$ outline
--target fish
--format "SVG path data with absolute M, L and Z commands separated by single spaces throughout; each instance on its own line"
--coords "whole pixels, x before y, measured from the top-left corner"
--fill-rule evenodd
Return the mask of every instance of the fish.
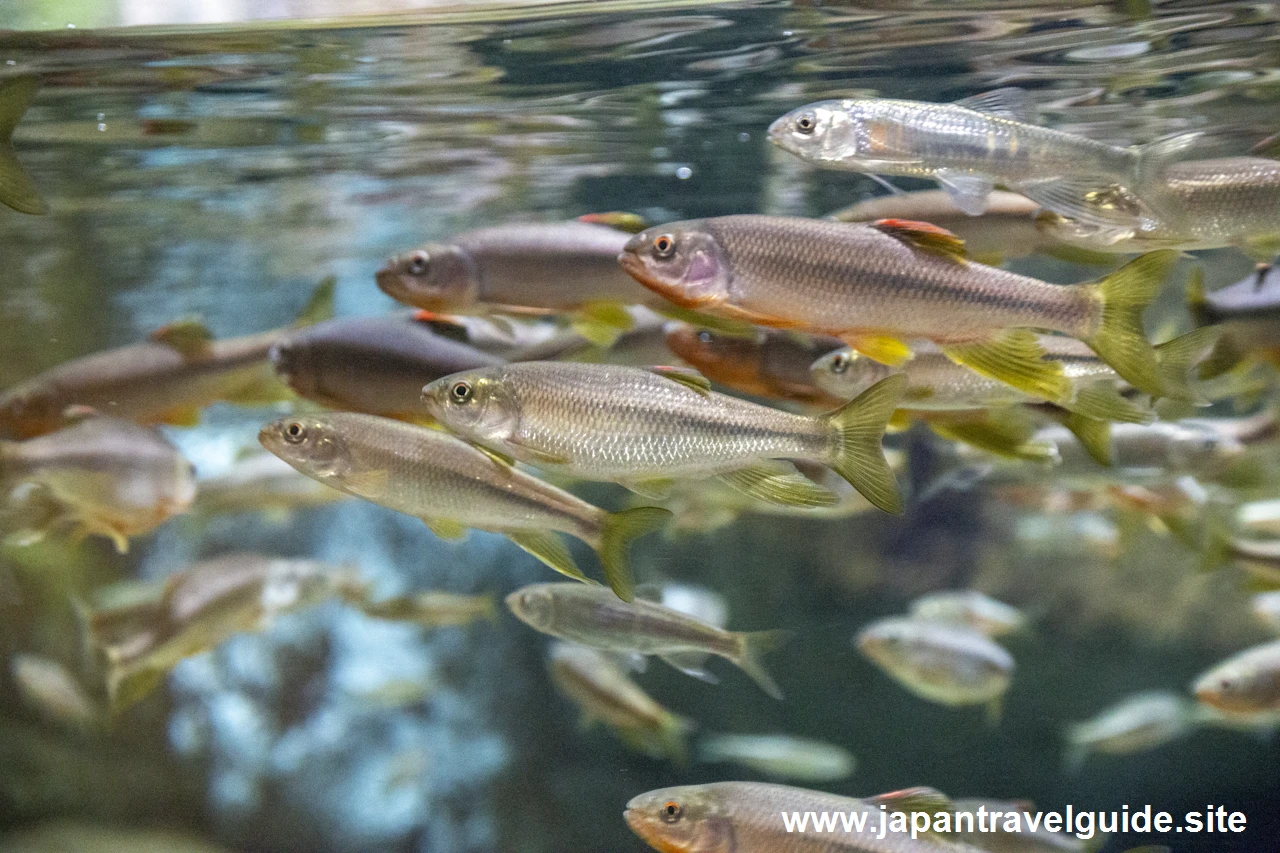
M 1018 831 L 1008 831 L 1005 827 L 1006 819 L 995 819 L 994 814 L 1005 816 L 1012 814 L 1029 815 L 1033 807 L 1025 803 L 980 799 L 956 799 L 954 803 L 957 830 L 955 838 L 989 853 L 1090 853 L 1097 849 L 1097 844 L 1077 837 L 1074 833 L 1061 830 L 1053 831 L 1040 825 L 1033 829 L 1029 820 L 1020 821 Z M 959 816 L 971 813 L 980 819 L 973 832 L 968 830 L 970 822 Z M 991 831 L 981 832 L 982 817 L 987 817 L 986 824 Z
M 158 582 L 132 582 L 101 592 L 98 601 L 79 608 L 87 646 L 99 658 L 105 670 L 110 713 L 115 716 L 151 693 L 170 670 L 184 659 L 216 647 L 236 633 L 262 631 L 277 615 L 319 603 L 354 581 L 350 571 L 309 560 L 278 558 L 246 553 L 235 553 L 200 561 Z
M 627 803 L 624 818 L 631 830 L 659 853 L 887 853 L 980 853 L 978 848 L 928 832 L 912 832 L 912 811 L 927 817 L 950 810 L 950 800 L 928 789 L 913 789 L 866 799 L 857 799 L 773 783 L 721 782 L 659 789 L 636 796 Z M 788 828 L 783 817 L 829 813 L 837 818 L 838 831 L 809 826 Z M 840 821 L 839 817 L 849 818 L 849 832 Z
M 839 339 L 822 337 L 810 338 L 770 329 L 760 329 L 749 336 L 732 335 L 683 323 L 670 323 L 665 331 L 665 342 L 670 351 L 710 380 L 732 390 L 752 396 L 827 409 L 835 408 L 852 397 L 837 398 L 817 385 L 809 369 L 816 359 L 844 345 Z
M 860 631 L 855 640 L 855 645 L 861 653 L 913 694 L 932 702 L 949 706 L 986 705 L 990 722 L 998 721 L 1003 696 L 1010 686 L 1015 668 L 1014 659 L 1005 649 L 980 632 L 959 626 L 901 617 L 889 617 L 875 622 Z
M 699 760 L 706 763 L 734 763 L 752 770 L 775 781 L 787 780 L 804 783 L 834 782 L 852 776 L 856 767 L 856 760 L 849 751 L 835 744 L 783 734 L 767 735 L 746 735 L 715 734 L 702 737 L 698 745 Z
M 600 721 L 612 728 L 625 743 L 640 752 L 657 757 L 664 755 L 682 765 L 688 762 L 687 736 L 696 723 L 664 708 L 646 692 L 610 657 L 595 649 L 571 643 L 556 642 L 552 645 L 548 657 L 548 667 L 555 687 L 582 710 L 581 727 L 585 729 Z
M 495 310 L 570 315 L 572 326 L 592 341 L 606 346 L 632 327 L 632 319 L 622 307 L 654 301 L 651 295 L 618 269 L 615 260 L 630 234 L 605 225 L 573 221 L 564 222 L 498 225 L 454 235 L 448 243 L 432 243 L 392 258 L 375 274 L 378 288 L 403 304 L 436 312 L 473 313 Z
M 1237 247 L 1260 263 L 1272 262 L 1280 252 L 1280 160 L 1257 157 L 1232 157 L 1216 159 L 1187 161 L 1169 164 L 1142 199 L 1126 198 L 1126 188 L 1114 185 L 1087 193 L 1080 203 L 1094 209 L 1107 206 L 1134 211 L 1132 224 L 1099 225 L 1050 213 L 1038 217 L 1039 228 L 1051 239 L 1098 252 L 1135 253 L 1170 247 L 1185 251 Z M 1150 198 L 1166 215 L 1145 212 L 1141 202 Z
M 18 212 L 33 215 L 42 215 L 48 213 L 48 208 L 31 176 L 21 164 L 12 146 L 11 136 L 39 89 L 39 79 L 31 75 L 16 75 L 0 79 L 0 203 Z
M 353 413 L 333 413 L 283 418 L 263 427 L 258 437 L 263 446 L 305 474 L 330 487 L 423 520 L 433 532 L 445 539 L 460 539 L 468 527 L 501 534 L 551 568 L 577 580 L 587 581 L 556 532 L 566 533 L 589 544 L 600 556 L 606 579 L 618 596 L 630 599 L 634 585 L 625 555 L 630 541 L 661 526 L 671 514 L 665 509 L 644 506 L 610 514 L 451 435 L 385 418 Z
M 14 682 L 26 702 L 44 717 L 71 730 L 86 733 L 98 730 L 102 722 L 102 711 L 88 694 L 83 684 L 58 661 L 35 654 L 17 653 L 10 660 L 10 671 Z
M 405 314 L 389 316 L 336 319 L 292 332 L 275 342 L 270 349 L 270 359 L 278 376 L 299 396 L 331 408 L 393 418 L 423 424 L 432 421 L 421 405 L 421 388 L 425 382 L 464 370 L 501 365 L 504 359 L 437 333 L 427 324 Z
M 200 321 L 189 317 L 157 330 L 144 342 L 80 357 L 43 371 L 0 394 L 0 437 L 28 438 L 49 433 L 65 423 L 67 410 L 82 406 L 145 425 L 191 426 L 199 422 L 200 409 L 219 400 L 258 406 L 288 398 L 288 391 L 276 380 L 268 359 L 270 347 L 287 331 L 282 329 L 217 341 Z M 297 322 L 307 324 L 332 315 L 334 278 L 320 283 Z
M 909 612 L 912 619 L 958 625 L 974 630 L 993 638 L 1023 630 L 1027 623 L 1026 617 L 1016 608 L 988 596 L 976 590 L 968 589 L 935 592 L 922 596 L 911 603 Z
M 359 589 L 347 593 L 346 600 L 370 617 L 382 620 L 412 623 L 426 627 L 465 626 L 481 619 L 497 621 L 496 602 L 492 595 L 462 595 L 439 591 L 430 591 L 385 598 L 370 599 L 366 590 Z
M 1116 210 L 1107 205 L 1088 205 L 1090 190 L 1117 184 L 1142 201 L 1166 164 L 1180 159 L 1199 137 L 1195 133 L 1181 134 L 1141 146 L 1120 147 L 1035 124 L 1036 108 L 1025 90 L 1007 87 L 946 104 L 876 98 L 855 98 L 815 102 L 789 112 L 769 125 L 769 141 L 815 166 L 873 174 L 937 180 L 962 210 L 975 217 L 987 210 L 989 195 L 998 183 L 1025 196 L 1046 209 L 1082 221 L 1104 225 L 1129 222 L 1134 214 L 1129 206 Z
M 1253 614 L 1273 632 L 1280 634 L 1280 591 L 1270 591 L 1255 594 L 1251 602 Z
M 1280 711 L 1280 640 L 1275 640 L 1242 651 L 1204 673 L 1192 683 L 1192 692 L 1200 703 L 1232 714 L 1249 714 Z
M 260 512 L 270 515 L 331 504 L 343 500 L 349 496 L 329 488 L 302 474 L 276 456 L 264 450 L 260 450 L 236 461 L 226 470 L 214 476 L 198 477 L 195 500 L 190 509 L 192 517 L 205 519 L 221 515 Z
M 786 640 L 786 631 L 732 632 L 705 623 L 673 609 L 640 598 L 627 603 L 598 586 L 563 583 L 546 583 L 524 586 L 507 596 L 506 605 L 518 619 L 541 633 L 597 649 L 625 654 L 655 655 L 682 672 L 714 684 L 716 680 L 703 666 L 709 655 L 724 657 L 748 675 L 771 697 L 782 699 L 781 689 L 761 664 L 761 655 Z
M 150 532 L 170 517 L 187 511 L 196 496 L 195 468 L 159 432 L 115 417 L 90 416 L 59 431 L 23 441 L 0 441 L 0 496 L 8 496 L 10 502 L 32 499 L 49 511 L 37 527 L 27 532 L 27 541 L 34 541 L 55 530 L 68 529 L 73 541 L 92 535 L 107 537 L 121 554 L 128 550 L 130 537 Z
M 1086 721 L 1069 725 L 1064 732 L 1068 747 L 1067 766 L 1078 769 L 1089 754 L 1128 755 L 1156 748 L 1191 733 L 1195 725 L 1194 711 L 1190 701 L 1180 694 L 1165 690 L 1152 690 L 1132 694 Z
M 641 368 L 613 365 L 528 362 L 456 374 L 427 384 L 422 397 L 432 415 L 453 432 L 493 450 L 553 473 L 584 479 L 618 482 L 645 496 L 663 496 L 672 480 L 714 477 L 760 500 L 794 505 L 831 506 L 838 498 L 777 459 L 806 460 L 831 466 L 873 504 L 891 513 L 903 511 L 897 483 L 880 446 L 881 436 L 901 394 L 903 381 L 893 376 L 833 412 L 818 417 L 792 414 L 711 391 L 708 381 L 696 372 L 673 368 Z
M 986 210 L 979 216 L 973 216 L 960 209 L 945 190 L 921 190 L 871 198 L 828 214 L 827 218 L 842 222 L 871 222 L 888 219 L 928 222 L 955 234 L 964 241 L 969 256 L 983 263 L 998 267 L 1003 261 L 1040 253 L 1052 254 L 1061 244 L 1045 232 L 1037 217 L 1041 210 L 1039 205 L 1020 194 L 998 190 L 988 194 Z
M 1260 361 L 1280 366 L 1280 267 L 1267 264 L 1234 284 L 1209 292 L 1204 291 L 1202 272 L 1197 267 L 1188 289 L 1188 301 L 1192 316 L 1200 326 L 1212 326 L 1221 329 L 1217 347 L 1200 369 L 1201 377 L 1208 378 L 1224 374 L 1244 364 Z
M 836 337 L 873 360 L 896 366 L 909 360 L 912 340 L 932 340 L 947 358 L 1039 398 L 1057 402 L 1070 399 L 1072 385 L 1059 362 L 1047 361 L 1034 330 L 1056 332 L 1082 340 L 1134 388 L 1158 397 L 1188 398 L 1189 392 L 1164 374 L 1142 328 L 1142 315 L 1178 258 L 1172 249 L 1143 255 L 1092 284 L 1056 285 L 968 260 L 960 238 L 930 224 L 896 220 L 852 224 L 788 217 L 737 215 L 672 223 L 647 230 L 630 239 L 619 258 L 620 265 L 646 286 L 683 308 L 734 320 Z

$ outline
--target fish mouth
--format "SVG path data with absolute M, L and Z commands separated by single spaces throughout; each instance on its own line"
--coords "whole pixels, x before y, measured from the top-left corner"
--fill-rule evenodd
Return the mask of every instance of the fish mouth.
M 652 274 L 637 255 L 625 251 L 618 256 L 618 262 L 622 269 L 645 287 L 678 306 L 688 308 L 698 308 L 715 300 L 703 298 L 690 297 L 681 285 L 674 285 Z

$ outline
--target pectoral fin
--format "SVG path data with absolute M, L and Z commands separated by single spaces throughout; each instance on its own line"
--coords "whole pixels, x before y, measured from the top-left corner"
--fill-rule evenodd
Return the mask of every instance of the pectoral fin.
M 610 347 L 615 343 L 619 336 L 633 328 L 634 320 L 624 307 L 616 302 L 602 301 L 584 303 L 572 314 L 570 326 L 590 342 L 600 347 Z
M 719 684 L 718 678 L 704 668 L 708 654 L 701 652 L 679 652 L 659 656 L 662 660 L 681 672 L 710 684 Z
M 449 519 L 425 518 L 421 519 L 435 535 L 446 540 L 460 540 L 466 537 L 467 529 L 464 525 Z
M 515 530 L 513 531 L 500 531 L 519 547 L 532 555 L 545 564 L 564 575 L 584 583 L 596 583 L 584 575 L 578 567 L 563 540 L 555 532 L 531 530 Z
M 835 505 L 840 500 L 836 494 L 806 478 L 793 468 L 782 463 L 763 463 L 751 467 L 719 475 L 719 479 L 727 485 L 756 499 L 782 506 L 811 508 Z
M 970 368 L 979 374 L 1005 383 L 1021 391 L 1052 402 L 1059 402 L 1069 396 L 1071 385 L 1059 362 L 1043 360 L 1044 352 L 1035 334 L 1026 329 L 1010 329 L 989 340 L 939 345 L 942 352 L 953 361 Z
M 529 457 L 535 465 L 555 465 L 559 466 L 568 464 L 572 461 L 566 456 L 546 451 L 532 446 L 517 438 L 513 437 L 506 439 L 508 443 L 518 448 L 521 454 Z
M 994 190 L 994 181 L 987 177 L 943 169 L 933 175 L 961 211 L 972 216 L 979 216 L 987 211 L 989 194 Z

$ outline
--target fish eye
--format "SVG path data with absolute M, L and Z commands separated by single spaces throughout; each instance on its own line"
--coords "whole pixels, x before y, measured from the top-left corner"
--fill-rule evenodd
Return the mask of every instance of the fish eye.
M 412 254 L 407 266 L 408 272 L 412 275 L 417 276 L 421 275 L 427 271 L 429 264 L 429 256 L 425 251 L 419 250 Z
M 683 810 L 680 804 L 675 801 L 668 801 L 663 806 L 661 810 L 661 816 L 665 823 L 674 823 L 680 820 Z
M 674 254 L 675 248 L 675 238 L 669 234 L 660 234 L 654 240 L 652 244 L 654 254 L 659 258 L 669 258 Z
M 698 341 L 704 344 L 709 344 L 713 342 L 714 338 L 711 332 L 704 330 L 697 332 L 697 337 Z
M 807 135 L 813 133 L 816 128 L 816 118 L 812 112 L 806 112 L 798 116 L 795 122 L 796 129 L 801 133 Z
M 285 441 L 292 444 L 296 444 L 300 443 L 305 439 L 307 431 L 304 425 L 299 422 L 295 421 L 290 423 L 283 429 L 283 436 Z
M 843 374 L 848 370 L 850 363 L 848 356 L 841 354 L 834 357 L 831 363 L 831 371 L 836 374 Z
M 451 399 L 455 402 L 461 404 L 469 403 L 473 398 L 473 389 L 471 383 L 464 381 L 458 381 L 451 386 L 449 391 Z

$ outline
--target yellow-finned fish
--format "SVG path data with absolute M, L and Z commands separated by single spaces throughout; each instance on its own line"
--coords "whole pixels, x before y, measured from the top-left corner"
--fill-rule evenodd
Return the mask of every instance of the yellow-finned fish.
M 1067 760 L 1069 766 L 1078 768 L 1086 756 L 1092 753 L 1119 755 L 1132 754 L 1154 748 L 1191 733 L 1196 723 L 1191 701 L 1183 695 L 1165 690 L 1136 692 L 1086 721 L 1068 726 L 1064 735 L 1068 745 Z
M 1128 212 L 1092 207 L 1082 201 L 1092 189 L 1117 184 L 1142 197 L 1167 163 L 1179 158 L 1199 135 L 1185 134 L 1158 140 L 1146 146 L 1120 147 L 1035 124 L 1035 107 L 1025 90 L 1009 87 L 975 95 L 950 105 L 879 98 L 857 98 L 816 102 L 793 110 L 770 124 L 769 141 L 817 166 L 866 173 L 938 180 L 964 212 L 975 215 L 986 211 L 988 196 L 998 182 L 1032 199 L 1044 208 L 1073 218 L 1103 225 L 1130 220 Z
M 621 601 L 601 587 L 566 583 L 542 583 L 523 587 L 507 596 L 506 603 L 515 616 L 541 633 L 606 651 L 658 656 L 681 672 L 712 682 L 716 679 L 704 670 L 705 659 L 712 654 L 723 657 L 742 669 L 769 695 L 781 699 L 781 691 L 760 661 L 761 654 L 785 640 L 786 632 L 771 631 L 746 633 L 729 631 L 702 622 L 688 615 L 656 603 L 640 599 L 630 602 Z
M 835 744 L 783 734 L 755 735 L 712 734 L 702 737 L 698 744 L 699 761 L 710 763 L 732 763 L 745 767 L 776 781 L 790 781 L 806 783 L 834 782 L 852 776 L 856 767 L 856 760 L 848 750 Z
M 914 619 L 959 625 L 975 630 L 989 637 L 998 637 L 1025 629 L 1028 620 L 1017 608 L 992 598 L 975 589 L 941 591 L 927 594 L 913 601 L 910 607 L 910 614 Z
M 592 342 L 608 344 L 633 326 L 633 319 L 623 307 L 655 300 L 617 268 L 615 260 L 630 234 L 604 225 L 573 221 L 563 222 L 500 225 L 457 234 L 447 243 L 433 243 L 390 259 L 376 274 L 377 286 L 397 301 L 430 311 L 468 313 L 495 309 L 517 312 L 569 314 L 574 327 Z
M 695 372 L 671 368 L 637 368 L 611 365 L 529 362 L 447 376 L 424 387 L 423 399 L 432 415 L 454 432 L 494 450 L 550 471 L 584 479 L 619 482 L 643 494 L 665 494 L 671 480 L 715 477 L 759 499 L 793 505 L 830 506 L 837 497 L 778 460 L 803 460 L 829 465 L 875 505 L 889 512 L 902 511 L 897 483 L 880 447 L 881 436 L 900 396 L 902 380 L 894 376 L 839 409 L 822 416 L 800 416 L 710 391 L 708 380 Z
M 635 797 L 627 803 L 624 817 L 631 830 L 659 853 L 980 853 L 980 849 L 930 832 L 937 814 L 952 811 L 953 805 L 942 793 L 919 787 L 862 800 L 771 783 L 721 782 L 659 789 Z M 831 825 L 814 823 L 819 814 Z
M 28 536 L 38 539 L 53 529 L 69 529 L 73 537 L 100 535 L 109 538 L 121 554 L 128 550 L 128 538 L 151 531 L 172 516 L 186 511 L 195 497 L 196 481 L 193 467 L 159 432 L 118 418 L 93 416 L 53 433 L 19 442 L 0 441 L 0 495 L 18 503 L 33 502 L 48 512 Z
M 289 398 L 289 391 L 276 378 L 267 357 L 270 349 L 288 330 L 280 329 L 232 339 L 216 340 L 198 319 L 181 320 L 154 332 L 146 342 L 96 353 L 57 365 L 0 394 L 0 436 L 22 438 L 45 434 L 63 425 L 68 408 L 84 407 L 146 425 L 165 424 L 189 426 L 198 422 L 201 408 L 220 400 L 256 406 Z M 335 278 L 320 283 L 297 323 L 311 323 L 332 315 Z
M 459 539 L 468 527 L 501 534 L 552 568 L 575 579 L 587 581 L 556 532 L 572 535 L 591 545 L 600 556 L 607 580 L 619 596 L 631 598 L 633 584 L 625 550 L 632 539 L 659 527 L 671 516 L 667 510 L 646 506 L 611 514 L 511 466 L 505 461 L 448 434 L 389 419 L 353 413 L 336 413 L 282 419 L 263 427 L 259 435 L 262 445 L 302 472 L 335 489 L 422 519 L 439 536 Z
M 776 330 L 760 329 L 748 335 L 732 335 L 683 323 L 670 323 L 665 331 L 665 342 L 670 351 L 712 381 L 731 389 L 749 395 L 831 409 L 854 396 L 837 398 L 818 386 L 810 372 L 814 360 L 844 345 L 839 339 L 819 337 L 810 338 Z
M 0 78 L 0 203 L 24 214 L 41 215 L 47 213 L 48 209 L 31 177 L 21 165 L 12 146 L 11 140 L 14 130 L 39 89 L 39 82 L 36 77 L 28 75 Z
M 578 705 L 582 712 L 582 727 L 587 727 L 598 721 L 610 726 L 627 745 L 639 751 L 653 756 L 664 755 L 681 764 L 688 763 L 686 737 L 695 724 L 663 707 L 646 692 L 608 655 L 592 648 L 572 643 L 557 642 L 553 644 L 548 657 L 548 666 L 553 682 L 562 694 Z
M 855 643 L 860 652 L 909 691 L 929 701 L 950 706 L 986 705 L 991 722 L 998 720 L 1003 695 L 1009 689 L 1015 668 L 1014 659 L 1005 649 L 980 632 L 963 627 L 908 618 L 892 617 L 872 623 L 858 634 Z
M 1133 198 L 1121 185 L 1099 188 L 1085 194 L 1080 203 L 1094 210 L 1128 211 L 1133 221 L 1128 225 L 1099 225 L 1050 213 L 1043 214 L 1037 219 L 1042 230 L 1052 239 L 1100 252 L 1135 253 L 1171 247 L 1185 251 L 1232 247 L 1240 248 L 1261 264 L 1272 262 L 1280 252 L 1280 160 L 1257 157 L 1231 157 L 1174 163 L 1163 169 L 1156 184 L 1141 199 Z M 1159 205 L 1161 213 L 1147 211 L 1143 202 Z
M 1199 702 L 1225 712 L 1243 714 L 1280 711 L 1280 640 L 1275 640 L 1243 651 L 1207 671 L 1194 682 L 1191 689 Z
M 1175 251 L 1149 253 L 1092 284 L 1056 285 L 968 260 L 961 239 L 931 224 L 897 220 L 855 224 L 787 217 L 737 215 L 672 223 L 648 229 L 629 240 L 618 262 L 640 282 L 682 307 L 735 320 L 838 337 L 870 358 L 897 366 L 912 355 L 907 340 L 932 340 L 948 358 L 1027 393 L 1054 402 L 1070 400 L 1072 386 L 1060 363 L 1047 360 L 1034 330 L 1058 332 L 1083 341 L 1132 386 L 1155 396 L 1189 397 L 1189 391 L 1164 376 L 1142 326 L 1142 315 L 1178 258 Z

